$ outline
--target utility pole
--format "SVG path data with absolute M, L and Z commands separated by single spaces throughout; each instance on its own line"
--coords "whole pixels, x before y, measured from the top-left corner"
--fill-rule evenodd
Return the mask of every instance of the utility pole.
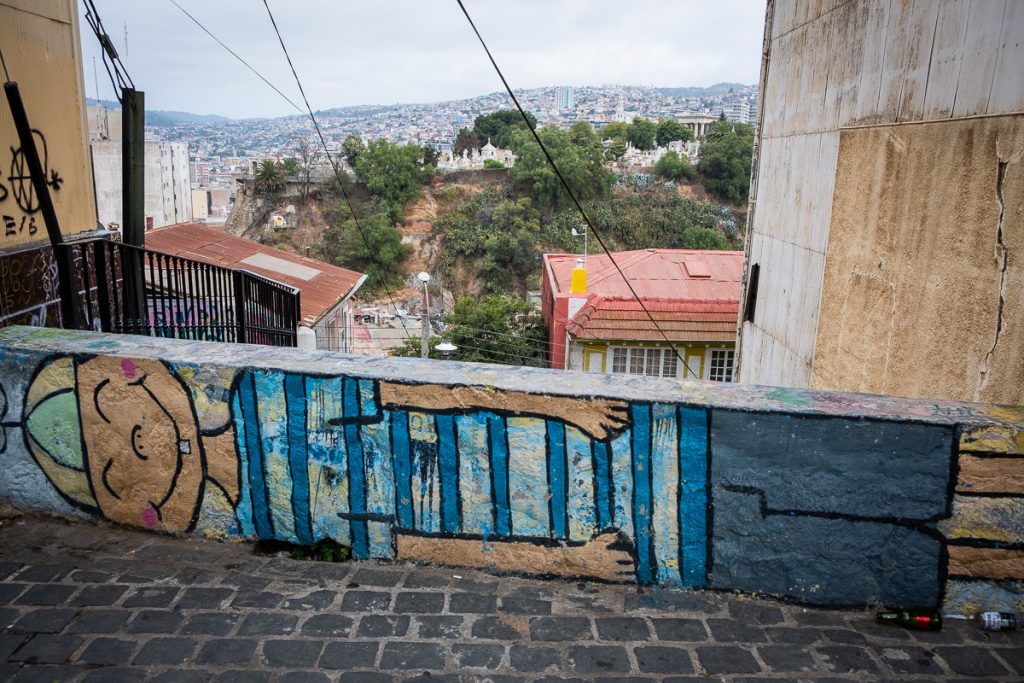
M 421 326 L 421 358 L 429 358 L 429 353 L 430 322 L 429 319 L 429 298 L 428 283 L 430 279 L 430 275 L 425 272 L 420 272 L 416 277 L 423 283 L 424 291 L 424 302 Z

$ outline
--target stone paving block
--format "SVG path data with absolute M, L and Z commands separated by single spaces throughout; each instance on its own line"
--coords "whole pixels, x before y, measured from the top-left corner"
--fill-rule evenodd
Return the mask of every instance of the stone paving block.
M 790 644 L 800 644 L 804 645 L 818 642 L 821 638 L 821 634 L 817 629 L 811 628 L 771 627 L 766 627 L 765 632 L 772 642 Z
M 153 564 L 149 564 L 141 562 L 135 562 L 130 564 L 124 573 L 119 577 L 118 581 L 125 583 L 146 583 L 168 579 L 171 579 L 178 570 L 176 567 L 167 565 L 162 563 Z
M 67 604 L 75 606 L 110 606 L 117 602 L 127 591 L 128 586 L 115 584 L 87 586 L 80 589 L 79 592 L 70 599 Z
M 177 669 L 174 669 L 162 672 L 150 679 L 149 683 L 206 683 L 213 679 L 213 672 L 208 671 Z
M 762 669 L 753 656 L 747 649 L 737 646 L 702 646 L 697 648 L 697 654 L 702 666 L 707 673 L 714 675 L 720 674 L 759 673 Z
M 0 633 L 0 661 L 4 660 L 27 640 L 28 634 L 16 634 Z
M 8 604 L 21 594 L 28 586 L 28 584 L 16 583 L 0 583 L 0 604 Z
M 958 674 L 973 677 L 1006 675 L 1009 671 L 989 651 L 981 647 L 969 646 L 962 647 L 939 647 L 934 650 L 936 654 L 944 660 L 951 670 Z
M 763 625 L 774 625 L 783 623 L 783 611 L 777 607 L 749 600 L 731 599 L 728 604 L 729 615 L 742 622 Z
M 429 672 L 425 672 L 402 678 L 401 680 L 406 683 L 461 683 L 461 676 L 454 674 L 436 674 Z
M 8 608 L 0 608 L 0 629 L 4 629 L 7 628 L 16 621 L 17 621 L 21 614 L 21 610 L 14 608 Z
M 87 664 L 100 665 L 113 665 L 124 664 L 129 661 L 137 646 L 136 641 L 110 637 L 99 637 L 92 640 L 77 658 L 78 662 Z
M 173 633 L 178 631 L 184 619 L 183 615 L 177 612 L 169 610 L 144 610 L 137 613 L 127 626 L 127 630 L 132 633 Z
M 756 649 L 763 662 L 774 672 L 788 672 L 815 671 L 816 663 L 806 648 L 795 645 L 760 645 Z
M 306 577 L 321 582 L 339 582 L 347 578 L 351 572 L 351 567 L 346 563 L 314 562 L 301 573 Z
M 537 615 L 546 615 L 551 613 L 551 601 L 529 597 L 505 597 L 500 599 L 499 608 L 500 612 L 512 614 Z
M 359 624 L 358 635 L 362 637 L 404 636 L 408 629 L 411 617 L 405 616 L 377 615 L 368 615 L 362 617 Z
M 766 642 L 767 638 L 762 628 L 750 625 L 734 619 L 719 618 L 707 619 L 708 626 L 714 639 L 719 642 L 731 642 L 754 643 Z
M 472 643 L 468 644 L 457 644 L 452 646 L 452 654 L 459 668 L 484 668 L 493 669 L 498 667 L 504 655 L 505 649 L 502 645 L 479 644 Z
M 320 657 L 324 643 L 319 640 L 293 640 L 268 640 L 263 643 L 263 662 L 271 667 L 290 668 L 312 668 Z
M 67 600 L 76 590 L 75 586 L 59 584 L 38 584 L 30 587 L 15 600 L 15 604 L 26 605 L 54 606 L 64 604 Z
M 480 577 L 469 577 L 457 578 L 461 574 L 454 574 L 451 586 L 454 590 L 469 592 L 484 593 L 496 593 L 499 584 L 498 580 Z
M 11 576 L 24 566 L 21 563 L 4 561 L 0 563 L 0 582 Z
M 379 642 L 345 642 L 335 641 L 327 643 L 319 662 L 319 667 L 330 669 L 370 668 L 374 666 L 379 648 Z
M 339 679 L 339 683 L 385 683 L 395 680 L 391 675 L 379 672 L 344 672 Z
M 525 624 L 512 618 L 506 617 L 494 617 L 486 616 L 477 619 L 472 626 L 471 632 L 474 638 L 508 640 L 517 640 L 522 638 Z
M 13 578 L 18 581 L 33 583 L 45 583 L 58 582 L 62 579 L 74 569 L 72 565 L 50 564 L 39 564 L 26 567 Z
M 348 590 L 344 595 L 341 606 L 342 611 L 347 612 L 371 612 L 378 613 L 388 611 L 391 600 L 391 594 L 377 591 Z
M 518 671 L 527 672 L 542 672 L 550 670 L 560 670 L 562 657 L 560 651 L 552 647 L 514 644 L 510 648 L 509 653 L 510 665 Z
M 199 567 L 190 566 L 180 570 L 174 575 L 174 579 L 183 586 L 191 586 L 214 585 L 221 582 L 222 572 L 219 572 Z
M 417 637 L 424 639 L 455 639 L 461 637 L 461 628 L 464 619 L 460 616 L 449 616 L 423 615 L 416 618 L 418 625 Z
M 261 592 L 272 582 L 269 578 L 247 574 L 235 573 L 230 573 L 221 579 L 221 584 L 227 586 L 232 586 L 245 589 L 246 591 Z
M 7 659 L 11 661 L 30 663 L 53 664 L 62 664 L 68 661 L 71 656 L 85 641 L 81 636 L 40 634 L 32 637 Z
M 293 671 L 284 673 L 276 678 L 276 683 L 330 683 L 331 679 L 325 674 L 314 671 Z
M 452 581 L 451 573 L 435 570 L 425 567 L 418 567 L 406 576 L 402 585 L 406 588 L 416 589 L 429 588 L 446 588 Z
M 134 664 L 143 666 L 152 665 L 179 665 L 188 662 L 196 648 L 197 640 L 189 638 L 155 638 L 146 643 L 133 660 Z
M 82 683 L 142 683 L 149 674 L 146 669 L 129 667 L 109 666 L 89 671 L 82 680 Z
M 841 645 L 833 646 L 818 646 L 816 651 L 829 670 L 836 673 L 859 672 L 877 673 L 878 668 L 872 660 L 868 652 L 861 648 L 855 646 Z
M 125 608 L 148 607 L 168 607 L 178 595 L 180 589 L 176 587 L 158 586 L 142 586 L 134 589 L 124 600 L 122 604 Z
M 132 614 L 129 610 L 109 609 L 81 611 L 77 619 L 67 628 L 67 632 L 92 634 L 103 633 L 113 633 L 122 629 Z
M 72 681 L 87 671 L 83 666 L 68 666 L 28 666 L 20 668 L 10 679 L 11 683 L 48 683 L 68 681 Z
M 273 609 L 278 607 L 283 599 L 283 595 L 279 593 L 267 591 L 260 591 L 250 592 L 242 589 L 231 602 L 231 606 L 237 608 L 252 608 Z
M 338 614 L 318 614 L 312 616 L 304 622 L 301 628 L 302 635 L 313 636 L 319 636 L 335 638 L 344 638 L 349 636 L 353 625 L 353 619 L 347 616 Z
M 271 677 L 271 673 L 266 671 L 238 670 L 227 670 L 219 673 L 215 679 L 218 683 L 269 683 Z
M 460 592 L 450 594 L 448 611 L 452 613 L 473 613 L 486 614 L 495 612 L 497 609 L 497 599 L 495 595 L 483 593 Z
M 108 583 L 113 577 L 108 574 L 102 572 L 79 569 L 72 572 L 67 578 L 76 583 Z
M 444 610 L 445 597 L 443 593 L 427 592 L 399 592 L 395 598 L 393 611 L 397 613 L 438 614 Z
M 826 640 L 837 643 L 854 644 L 861 644 L 866 642 L 865 636 L 855 630 L 847 629 L 824 628 L 819 630 Z
M 875 652 L 887 666 L 897 674 L 922 674 L 941 675 L 944 671 L 935 661 L 935 655 L 929 650 L 921 647 L 909 645 L 900 645 L 878 648 L 874 648 Z
M 595 619 L 594 621 L 599 639 L 615 641 L 645 641 L 650 639 L 650 630 L 645 620 L 641 618 L 631 617 L 609 617 Z
M 405 570 L 395 569 L 361 568 L 353 572 L 350 578 L 351 581 L 362 586 L 395 587 L 401 580 Z
M 205 642 L 202 646 L 195 660 L 197 664 L 218 666 L 223 665 L 236 665 L 247 664 L 252 660 L 258 641 L 251 639 L 228 638 L 226 639 L 212 639 Z
M 531 638 L 536 641 L 568 641 L 589 640 L 593 639 L 590 619 L 585 617 L 539 617 L 531 620 L 530 625 Z
M 707 630 L 701 620 L 682 618 L 651 618 L 658 640 L 669 641 L 699 642 L 707 640 L 708 636 Z
M 842 616 L 833 612 L 815 609 L 803 609 L 791 613 L 791 617 L 797 624 L 807 626 L 825 626 L 838 627 L 844 625 Z M 869 623 L 876 623 L 872 617 Z
M 224 636 L 231 632 L 242 616 L 237 613 L 219 611 L 215 612 L 197 612 L 189 616 L 179 631 L 185 635 L 207 635 Z
M 577 673 L 600 673 L 627 672 L 631 669 L 626 649 L 620 646 L 602 645 L 577 645 L 569 648 L 568 653 L 568 659 L 571 667 Z
M 287 635 L 292 633 L 295 629 L 298 619 L 297 615 L 286 613 L 250 613 L 244 618 L 239 627 L 238 634 L 243 636 L 254 635 Z
M 300 610 L 308 611 L 310 610 L 321 611 L 330 608 L 337 596 L 336 591 L 324 590 L 319 590 L 309 593 L 304 596 L 286 599 L 282 605 L 283 609 Z
M 17 633 L 59 633 L 74 618 L 77 612 L 73 609 L 63 608 L 46 608 L 42 609 L 36 609 L 25 613 L 12 625 L 8 627 L 10 631 Z
M 995 650 L 995 653 L 1007 663 L 1018 674 L 1024 677 L 1024 646 L 1020 646 L 1013 648 L 1000 648 Z
M 190 587 L 185 589 L 175 605 L 178 609 L 218 609 L 236 592 L 229 588 L 203 587 Z
M 624 600 L 625 612 L 630 613 L 639 610 L 694 612 L 704 615 L 720 612 L 720 606 L 703 594 L 695 592 L 652 588 L 643 588 L 642 592 L 626 593 Z
M 952 644 L 959 644 L 964 642 L 964 638 L 958 630 L 951 628 L 944 628 L 939 631 L 908 630 L 907 631 L 915 641 L 927 644 L 941 644 L 945 645 Z
M 693 666 L 688 650 L 678 647 L 656 646 L 643 646 L 634 648 L 634 654 L 640 671 L 647 673 L 676 674 L 693 672 Z
M 432 643 L 421 643 L 392 641 L 385 644 L 381 658 L 380 669 L 389 669 L 412 670 L 428 669 L 437 670 L 445 668 L 445 652 L 442 646 Z

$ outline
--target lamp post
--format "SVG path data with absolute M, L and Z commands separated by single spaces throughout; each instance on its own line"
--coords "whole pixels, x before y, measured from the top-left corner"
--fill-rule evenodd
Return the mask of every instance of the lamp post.
M 458 349 L 457 346 L 447 341 L 444 341 L 434 347 L 434 349 L 442 353 L 447 361 L 448 357 L 449 359 L 450 354 Z
M 581 226 L 582 232 L 573 227 L 571 230 L 571 235 L 575 237 L 584 236 L 584 261 L 583 266 L 586 270 L 586 266 L 588 251 L 588 235 L 589 229 L 585 226 Z
M 424 303 L 421 327 L 421 358 L 428 358 L 429 354 L 429 338 L 430 334 L 429 319 L 429 294 L 427 286 L 431 276 L 425 272 L 420 272 L 417 276 L 418 280 L 423 283 L 424 293 Z

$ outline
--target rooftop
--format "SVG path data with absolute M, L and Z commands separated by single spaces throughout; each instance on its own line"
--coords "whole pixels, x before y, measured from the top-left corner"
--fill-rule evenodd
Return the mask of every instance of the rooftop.
M 148 249 L 228 268 L 246 270 L 282 283 L 297 287 L 300 291 L 301 319 L 304 324 L 311 326 L 337 305 L 357 290 L 364 278 L 363 274 L 310 258 L 304 257 L 195 223 L 181 223 L 146 232 L 146 245 Z

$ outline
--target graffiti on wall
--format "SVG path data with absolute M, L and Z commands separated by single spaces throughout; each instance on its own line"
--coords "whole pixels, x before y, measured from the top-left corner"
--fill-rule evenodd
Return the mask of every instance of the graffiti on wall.
M 684 587 L 760 591 L 814 604 L 857 605 L 872 601 L 922 605 L 940 605 L 948 589 L 972 577 L 1011 582 L 1024 579 L 1021 545 L 1020 512 L 982 510 L 969 504 L 957 425 L 754 412 L 657 401 L 625 401 L 507 391 L 481 386 L 420 384 L 264 369 L 235 369 L 111 356 L 50 358 L 28 378 L 18 425 L 33 461 L 67 502 L 112 521 L 160 531 L 271 539 L 306 545 L 328 537 L 352 546 L 355 557 L 415 559 L 524 572 L 582 576 Z M 1017 538 L 990 543 L 978 528 L 987 524 Z M 1005 456 L 1000 466 L 1013 470 L 1022 459 Z M 1021 486 L 1007 495 L 1024 503 Z

